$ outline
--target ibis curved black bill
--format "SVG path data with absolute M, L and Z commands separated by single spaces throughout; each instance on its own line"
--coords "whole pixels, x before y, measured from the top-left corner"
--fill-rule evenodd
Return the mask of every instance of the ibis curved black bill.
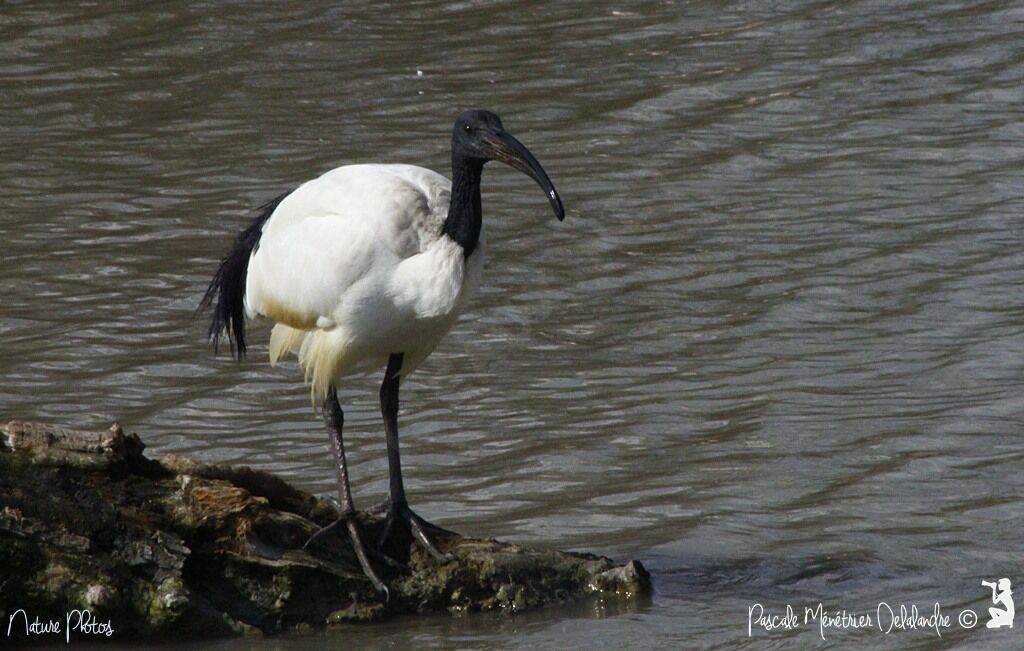
M 565 215 L 564 208 L 556 189 L 541 164 L 523 144 L 505 131 L 496 131 L 493 136 L 486 138 L 485 142 L 490 149 L 489 154 L 495 160 L 505 163 L 531 177 L 541 188 L 545 193 L 558 221 L 563 220 Z

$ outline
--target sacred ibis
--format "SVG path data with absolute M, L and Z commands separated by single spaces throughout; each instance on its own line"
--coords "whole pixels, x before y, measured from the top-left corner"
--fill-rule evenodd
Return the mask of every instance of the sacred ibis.
M 269 354 L 272 365 L 291 352 L 297 355 L 315 404 L 321 404 L 336 466 L 339 495 L 339 520 L 313 537 L 344 525 L 365 574 L 379 590 L 388 591 L 370 562 L 371 555 L 391 564 L 395 563 L 382 550 L 401 527 L 440 562 L 447 560 L 429 535 L 444 532 L 415 514 L 408 506 L 401 473 L 397 420 L 400 381 L 420 365 L 454 323 L 480 281 L 484 255 L 480 176 L 485 163 L 497 159 L 530 176 L 541 186 L 559 221 L 565 217 L 561 200 L 543 167 L 523 144 L 506 132 L 497 114 L 472 109 L 457 116 L 452 135 L 452 180 L 420 166 L 393 164 L 360 164 L 338 167 L 264 204 L 255 220 L 241 232 L 213 278 L 200 306 L 214 306 L 209 334 L 215 346 L 224 334 L 238 358 L 246 352 L 245 321 L 260 316 L 276 322 L 270 335 Z M 335 388 L 349 372 L 385 367 L 380 396 L 389 465 L 389 499 L 386 519 L 375 549 L 367 548 L 355 517 L 342 438 L 343 414 Z

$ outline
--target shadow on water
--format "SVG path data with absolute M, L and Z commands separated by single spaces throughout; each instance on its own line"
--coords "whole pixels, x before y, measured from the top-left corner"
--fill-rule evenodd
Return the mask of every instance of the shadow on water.
M 875 588 L 894 575 L 892 570 L 871 553 L 858 551 L 824 555 L 776 557 L 712 558 L 695 558 L 684 561 L 655 556 L 648 565 L 655 583 L 657 595 L 669 598 L 682 597 L 699 598 L 700 594 L 710 597 L 718 593 L 747 595 L 762 600 L 782 600 L 802 596 L 814 595 L 819 599 L 827 599 L 861 593 L 868 587 Z

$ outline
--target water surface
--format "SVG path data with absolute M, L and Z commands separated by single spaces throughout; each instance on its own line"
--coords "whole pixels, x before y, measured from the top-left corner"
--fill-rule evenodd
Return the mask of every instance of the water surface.
M 483 290 L 440 348 L 403 388 L 402 435 L 407 487 L 417 510 L 466 534 L 643 560 L 653 572 L 657 593 L 628 613 L 594 604 L 521 616 L 404 619 L 344 633 L 260 642 L 265 650 L 339 646 L 824 648 L 814 627 L 747 635 L 747 609 L 755 603 L 874 612 L 879 601 L 948 609 L 955 625 L 940 638 L 928 631 L 834 630 L 827 643 L 860 648 L 1021 648 L 1020 631 L 959 630 L 956 612 L 990 606 L 982 580 L 1007 576 L 1020 583 L 1024 393 L 1024 144 L 1024 8 L 1013 2 L 652 2 L 525 5 L 513 2 L 311 3 L 296 3 L 7 3 L 0 12 L 0 238 L 3 244 L 0 416 L 100 428 L 116 419 L 143 437 L 154 454 L 174 452 L 273 470 L 306 489 L 328 493 L 334 485 L 326 440 L 294 363 L 271 368 L 265 362 L 266 325 L 255 327 L 252 356 L 242 364 L 211 353 L 193 312 L 218 261 L 258 204 L 333 166 L 354 162 L 410 162 L 447 172 L 450 122 L 462 107 L 488 106 L 540 157 L 563 196 L 569 217 L 559 225 L 531 180 L 496 164 L 484 172 L 484 208 L 490 255 Z M 366 506 L 386 494 L 386 461 L 373 377 L 353 378 L 342 391 L 356 499 Z M 227 640 L 195 647 L 233 651 L 254 643 Z

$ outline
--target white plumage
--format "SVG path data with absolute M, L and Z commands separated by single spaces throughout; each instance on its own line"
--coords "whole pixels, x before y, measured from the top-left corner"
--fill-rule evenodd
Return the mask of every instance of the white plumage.
M 389 460 L 389 507 L 376 544 L 378 556 L 401 549 L 402 536 L 410 536 L 439 561 L 449 560 L 431 538 L 446 533 L 409 509 L 402 477 L 397 424 L 400 379 L 415 370 L 439 343 L 479 284 L 484 255 L 480 185 L 483 165 L 497 159 L 527 174 L 541 186 L 558 219 L 564 218 L 564 208 L 545 170 L 524 145 L 505 131 L 498 116 L 484 110 L 464 111 L 455 121 L 452 137 L 452 182 L 431 170 L 409 165 L 351 165 L 337 168 L 266 204 L 251 225 L 242 231 L 213 278 L 201 304 L 214 306 L 210 332 L 215 344 L 224 332 L 240 357 L 246 350 L 245 321 L 260 315 L 274 321 L 268 352 L 273 364 L 289 353 L 297 353 L 315 404 L 320 401 L 337 469 L 339 521 L 315 534 L 306 546 L 343 524 L 364 573 L 378 590 L 388 591 L 373 564 L 353 505 L 342 436 L 344 415 L 335 390 L 345 373 L 387 365 L 380 395 Z
M 405 352 L 401 375 L 408 375 L 433 351 L 479 283 L 484 255 L 482 242 L 466 260 L 460 245 L 441 232 L 450 204 L 451 182 L 440 174 L 417 166 L 366 164 L 340 167 L 304 184 L 283 199 L 264 224 L 258 245 L 250 257 L 244 303 L 248 317 L 263 316 L 276 322 L 271 336 L 270 357 L 273 364 L 289 352 L 297 353 L 315 402 L 322 402 L 331 386 L 348 372 L 383 367 L 392 351 Z

